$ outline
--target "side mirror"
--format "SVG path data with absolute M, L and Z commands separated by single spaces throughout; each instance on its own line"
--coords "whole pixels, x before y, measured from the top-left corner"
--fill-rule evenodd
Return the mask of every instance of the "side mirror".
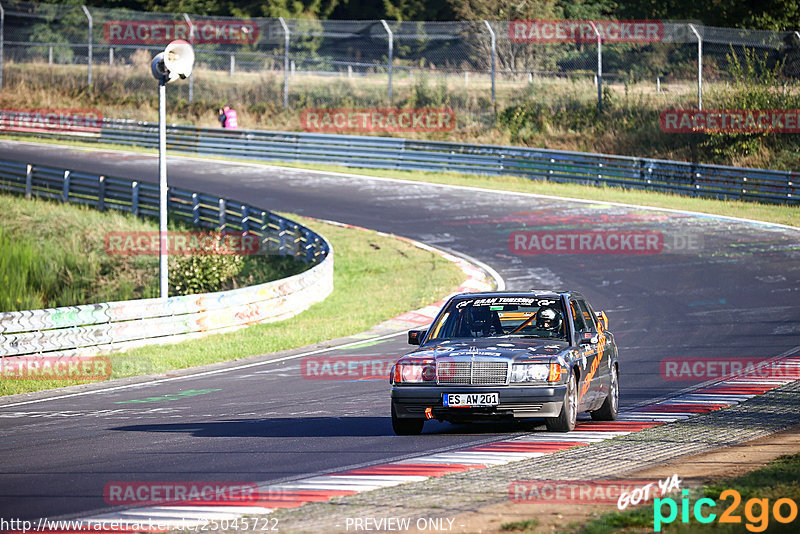
M 422 340 L 427 332 L 427 330 L 410 330 L 408 333 L 408 344 L 413 345 L 420 345 Z

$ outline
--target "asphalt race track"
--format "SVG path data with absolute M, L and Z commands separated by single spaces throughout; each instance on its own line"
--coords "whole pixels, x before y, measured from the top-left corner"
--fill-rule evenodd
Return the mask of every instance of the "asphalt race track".
M 673 358 L 771 358 L 800 346 L 800 231 L 725 219 L 635 208 L 243 164 L 170 157 L 169 184 L 238 199 L 263 208 L 318 217 L 390 232 L 469 255 L 492 266 L 503 276 L 509 289 L 570 288 L 582 291 L 596 308 L 606 310 L 620 350 L 622 409 L 705 381 L 708 376 L 677 377 L 665 375 L 663 361 Z M 109 509 L 102 498 L 104 485 L 112 481 L 163 481 L 172 480 L 276 482 L 496 439 L 518 433 L 520 429 L 488 425 L 456 426 L 429 422 L 422 437 L 396 437 L 391 430 L 387 381 L 308 381 L 301 376 L 299 358 L 247 367 L 38 402 L 0 406 L 0 518 L 74 517 Z M 150 155 L 105 152 L 1 141 L 0 158 L 157 182 L 157 159 Z M 588 231 L 658 233 L 662 247 L 645 254 L 525 254 L 528 242 L 515 249 L 508 236 L 515 231 L 558 232 Z M 399 355 L 407 348 L 401 335 L 370 346 L 339 350 L 340 355 Z

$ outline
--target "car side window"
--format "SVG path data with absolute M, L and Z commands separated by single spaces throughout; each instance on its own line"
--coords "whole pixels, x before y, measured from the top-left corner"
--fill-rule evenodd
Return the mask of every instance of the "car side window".
M 580 338 L 582 337 L 582 333 L 587 331 L 586 324 L 581 311 L 578 305 L 575 300 L 570 300 L 570 306 L 573 319 L 573 323 L 575 327 L 577 336 Z
M 577 302 L 580 310 L 583 316 L 587 329 L 586 331 L 591 332 L 594 336 L 598 331 L 595 315 L 593 311 L 584 300 L 579 299 Z

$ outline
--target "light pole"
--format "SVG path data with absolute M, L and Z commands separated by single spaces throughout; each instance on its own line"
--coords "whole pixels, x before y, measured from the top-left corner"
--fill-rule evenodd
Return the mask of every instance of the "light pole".
M 194 61 L 194 54 L 192 46 L 184 40 L 175 40 L 168 44 L 164 51 L 154 57 L 151 64 L 151 70 L 154 77 L 159 83 L 159 190 L 160 194 L 159 227 L 159 249 L 160 294 L 162 298 L 168 298 L 168 257 L 167 234 L 167 209 L 168 193 L 166 169 L 166 84 L 177 79 L 184 79 L 191 74 Z

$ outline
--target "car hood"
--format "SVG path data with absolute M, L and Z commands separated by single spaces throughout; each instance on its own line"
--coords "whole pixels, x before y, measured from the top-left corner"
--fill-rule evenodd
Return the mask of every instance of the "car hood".
M 499 358 L 512 360 L 516 362 L 548 360 L 552 357 L 570 352 L 571 348 L 567 342 L 558 339 L 493 337 L 489 338 L 463 339 L 427 342 L 418 349 L 406 355 L 405 358 L 434 358 L 438 360 L 447 359 L 460 359 L 464 358 L 487 359 Z

